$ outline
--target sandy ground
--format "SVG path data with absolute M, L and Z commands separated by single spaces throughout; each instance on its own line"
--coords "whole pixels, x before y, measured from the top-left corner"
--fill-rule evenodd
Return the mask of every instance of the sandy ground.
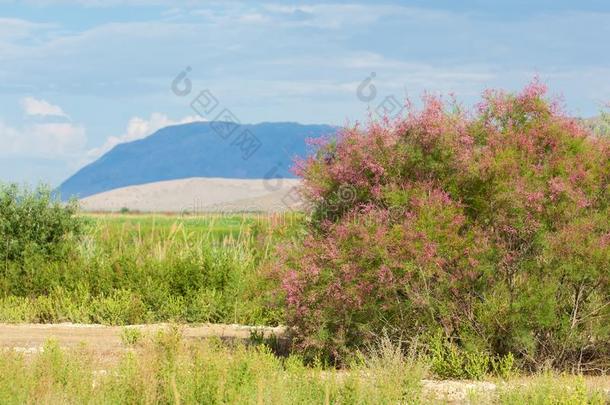
M 100 359 L 99 364 L 108 366 L 114 364 L 128 349 L 122 338 L 125 328 L 139 329 L 142 336 L 153 336 L 157 331 L 166 330 L 171 326 L 167 324 L 135 325 L 126 327 L 64 323 L 62 324 L 0 324 L 0 350 L 10 350 L 29 355 L 33 355 L 42 351 L 45 343 L 51 340 L 57 341 L 60 347 L 68 349 L 84 348 L 96 358 Z M 281 327 L 257 327 L 237 325 L 209 324 L 198 326 L 179 326 L 182 337 L 186 340 L 202 339 L 213 337 L 232 340 L 247 341 L 254 331 L 267 337 L 274 335 L 281 338 L 285 329 Z
M 61 324 L 0 324 L 0 347 L 17 349 L 19 351 L 34 351 L 43 346 L 46 341 L 50 339 L 57 340 L 62 347 L 68 347 L 77 346 L 84 342 L 92 349 L 100 348 L 113 349 L 123 347 L 121 335 L 126 327 L 97 325 L 63 323 Z M 213 324 L 206 324 L 199 326 L 180 326 L 182 334 L 185 339 L 199 339 L 213 337 L 236 339 L 249 339 L 252 332 L 262 333 L 266 336 L 274 335 L 279 337 L 283 335 L 285 329 L 281 327 L 260 327 L 237 325 Z M 149 335 L 168 328 L 170 324 L 151 324 L 147 325 L 134 325 L 127 327 L 141 330 L 142 334 Z
M 114 212 L 126 208 L 132 211 L 180 213 L 232 212 L 283 212 L 288 210 L 297 209 L 300 205 L 300 198 L 298 192 L 299 180 L 293 179 L 270 180 L 254 179 L 193 178 L 158 182 L 122 188 L 94 195 L 80 200 L 81 209 L 85 211 Z

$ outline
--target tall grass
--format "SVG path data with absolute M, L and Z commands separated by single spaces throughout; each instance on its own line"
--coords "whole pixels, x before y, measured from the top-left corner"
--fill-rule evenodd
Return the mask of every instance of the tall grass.
M 610 393 L 600 388 L 591 387 L 587 386 L 584 378 L 579 376 L 561 376 L 550 374 L 542 374 L 533 377 L 528 380 L 517 383 L 510 387 L 506 387 L 500 390 L 497 401 L 499 404 L 508 405 L 519 405 L 523 404 L 540 405 L 554 404 L 555 405 L 569 405 L 580 404 L 603 405 L 609 403 L 610 399 Z
M 276 324 L 281 320 L 280 312 L 266 304 L 267 299 L 273 292 L 262 272 L 271 251 L 270 247 L 282 232 L 290 232 L 298 227 L 298 216 L 270 217 L 239 215 L 226 217 L 215 215 L 199 217 L 133 216 L 91 216 L 86 233 L 67 259 L 55 261 L 36 255 L 29 256 L 22 262 L 9 262 L 0 280 L 0 322 L 59 322 L 64 321 L 113 324 L 126 324 L 165 321 Z
M 62 350 L 55 341 L 47 341 L 43 351 L 30 356 L 10 351 L 4 351 L 0 357 L 0 404 L 16 404 L 236 404 L 415 404 L 465 403 L 476 404 L 607 404 L 608 394 L 580 377 L 545 374 L 525 379 L 521 378 L 500 383 L 491 392 L 473 388 L 460 392 L 443 388 L 443 382 L 422 381 L 427 375 L 427 365 L 414 356 L 408 355 L 388 340 L 382 340 L 365 355 L 356 356 L 348 369 L 339 370 L 327 367 L 320 362 L 306 364 L 298 354 L 283 358 L 275 356 L 266 345 L 223 344 L 220 340 L 182 341 L 179 329 L 171 328 L 153 335 L 128 341 L 128 348 L 101 360 L 84 346 Z
M 42 403 L 105 404 L 111 403 L 134 404 L 325 404 L 363 404 L 418 403 L 421 392 L 420 382 L 425 369 L 411 359 L 405 358 L 400 351 L 384 348 L 355 363 L 350 373 L 325 368 L 321 364 L 311 367 L 305 365 L 300 357 L 277 358 L 266 346 L 248 347 L 241 345 L 228 347 L 215 340 L 184 343 L 176 330 L 159 334 L 120 357 L 117 363 L 100 370 L 96 360 L 83 349 L 72 351 L 62 351 L 55 342 L 48 342 L 43 352 L 28 360 L 23 355 L 8 354 L 0 358 L 0 404 Z

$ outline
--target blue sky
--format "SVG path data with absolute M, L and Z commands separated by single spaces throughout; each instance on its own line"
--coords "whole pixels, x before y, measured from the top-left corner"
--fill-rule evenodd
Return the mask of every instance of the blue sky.
M 418 97 L 424 91 L 454 94 L 468 106 L 476 102 L 483 88 L 519 89 L 537 74 L 555 94 L 563 96 L 570 114 L 591 117 L 610 97 L 610 1 L 415 1 L 257 2 L 177 0 L 0 0 L 0 181 L 58 183 L 117 143 L 138 139 L 163 126 L 198 119 L 189 105 L 194 95 L 206 88 L 242 122 L 283 121 L 338 124 L 367 118 L 367 108 L 374 108 L 388 95 Z M 188 66 L 193 93 L 181 98 L 170 91 L 173 79 Z M 374 71 L 377 96 L 366 103 L 355 95 L 359 84 Z

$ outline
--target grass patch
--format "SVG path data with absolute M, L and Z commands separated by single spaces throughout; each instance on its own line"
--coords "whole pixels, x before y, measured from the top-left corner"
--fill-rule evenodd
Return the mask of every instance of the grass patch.
M 49 342 L 41 353 L 30 359 L 18 354 L 8 354 L 0 358 L 0 403 L 7 404 L 36 403 L 74 403 L 103 404 L 114 403 L 137 404 L 313 404 L 363 404 L 418 403 L 421 399 L 420 381 L 426 371 L 422 366 L 391 346 L 383 347 L 354 363 L 349 372 L 326 368 L 321 364 L 307 367 L 299 356 L 278 358 L 265 346 L 225 345 L 216 340 L 184 342 L 176 328 L 145 340 L 122 356 L 115 365 L 103 370 L 98 369 L 94 358 L 86 354 L 85 349 L 62 351 L 55 342 Z
M 267 305 L 274 292 L 262 271 L 276 240 L 297 231 L 301 220 L 298 215 L 269 216 L 244 214 L 227 216 L 213 215 L 202 216 L 120 215 L 86 215 L 86 233 L 66 259 L 54 260 L 35 255 L 28 256 L 23 262 L 6 262 L 0 278 L 0 322 L 61 322 L 98 323 L 118 325 L 170 321 L 196 323 L 214 322 L 276 325 L 281 321 L 281 311 Z
M 124 329 L 123 340 L 126 350 L 113 354 L 112 359 L 97 357 L 84 346 L 64 350 L 54 341 L 47 342 L 42 351 L 32 355 L 5 351 L 0 358 L 0 404 L 40 403 L 57 404 L 197 404 L 426 404 L 453 403 L 488 404 L 605 404 L 609 398 L 601 386 L 578 376 L 546 374 L 496 381 L 496 388 L 491 391 L 469 386 L 470 382 L 463 382 L 461 389 L 457 382 L 430 382 L 427 363 L 416 356 L 408 354 L 384 338 L 365 354 L 355 355 L 347 368 L 339 370 L 325 365 L 322 361 L 306 362 L 298 355 L 277 357 L 267 345 L 255 342 L 248 343 L 224 342 L 217 339 L 183 340 L 179 327 L 172 327 L 152 335 L 137 334 L 131 329 Z M 446 384 L 454 384 L 452 389 L 446 390 Z
M 522 404 L 541 405 L 553 404 L 554 405 L 564 405 L 581 404 L 602 405 L 607 404 L 610 399 L 610 394 L 599 388 L 589 387 L 582 376 L 556 375 L 549 373 L 535 376 L 525 381 L 521 381 L 512 385 L 512 386 L 501 389 L 499 393 L 497 403 L 505 405 L 518 405 Z

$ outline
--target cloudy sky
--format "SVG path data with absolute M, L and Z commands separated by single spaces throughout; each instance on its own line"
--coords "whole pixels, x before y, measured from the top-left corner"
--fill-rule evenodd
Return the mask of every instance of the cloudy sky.
M 454 93 L 468 105 L 475 103 L 482 89 L 490 86 L 517 90 L 537 74 L 556 95 L 562 96 L 571 114 L 591 117 L 610 99 L 610 3 L 606 1 L 422 1 L 253 2 L 188 0 L 0 0 L 0 181 L 58 183 L 118 143 L 140 138 L 164 126 L 199 119 L 189 104 L 205 88 L 242 122 L 283 121 L 338 124 L 362 119 L 388 96 L 417 98 L 423 92 Z M 181 72 L 186 72 L 191 92 L 183 97 L 172 90 L 172 83 Z M 372 74 L 376 93 L 357 98 L 358 85 Z M 179 81 L 178 90 L 185 89 L 185 81 Z

